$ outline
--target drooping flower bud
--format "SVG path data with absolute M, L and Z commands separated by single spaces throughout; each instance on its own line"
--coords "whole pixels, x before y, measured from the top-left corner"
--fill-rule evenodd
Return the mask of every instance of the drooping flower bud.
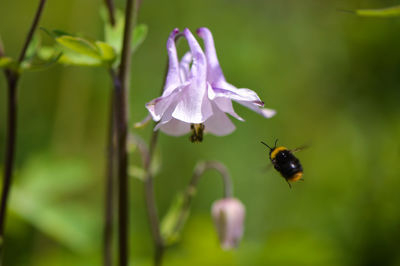
M 222 248 L 226 250 L 231 249 L 237 247 L 242 237 L 243 233 L 244 222 L 245 212 L 245 207 L 242 202 L 235 198 L 225 198 L 217 201 L 213 203 L 212 208 L 212 215 L 218 234 L 221 245 Z

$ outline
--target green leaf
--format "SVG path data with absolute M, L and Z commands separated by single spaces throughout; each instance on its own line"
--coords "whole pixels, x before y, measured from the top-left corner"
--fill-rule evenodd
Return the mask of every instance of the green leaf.
M 62 53 L 58 61 L 59 63 L 67 65 L 88 66 L 103 66 L 111 63 L 115 61 L 116 57 L 116 53 L 114 48 L 110 45 L 104 42 L 100 41 L 94 41 L 84 38 L 72 35 L 68 33 L 58 30 L 50 31 L 46 29 L 42 28 L 49 35 L 60 45 Z M 48 48 L 46 48 L 44 52 L 40 50 L 42 58 L 46 53 L 48 58 Z
M 134 53 L 142 43 L 143 43 L 147 36 L 148 30 L 148 29 L 147 25 L 144 24 L 140 24 L 136 26 L 133 33 L 132 44 L 132 52 Z
M 70 53 L 63 53 L 58 61 L 61 64 L 67 65 L 82 66 L 103 66 L 104 64 L 102 60 L 87 56 L 78 54 Z
M 90 57 L 97 59 L 101 59 L 101 54 L 100 50 L 96 44 L 89 41 L 85 39 L 80 37 L 76 37 L 67 35 L 64 35 L 60 37 L 55 38 L 56 42 L 69 49 L 77 53 Z
M 0 68 L 6 68 L 12 64 L 14 63 L 12 62 L 14 62 L 12 58 L 8 57 L 0 57 Z
M 116 20 L 114 27 L 108 23 L 108 17 L 103 10 L 102 16 L 105 22 L 104 32 L 105 36 L 105 42 L 111 45 L 115 50 L 118 55 L 122 52 L 122 46 L 124 26 L 124 13 L 120 10 L 116 10 L 115 14 Z M 132 52 L 135 52 L 138 48 L 144 41 L 147 35 L 148 29 L 147 25 L 143 24 L 140 24 L 135 27 L 133 34 L 132 41 Z
M 168 211 L 161 221 L 161 233 L 167 245 L 171 245 L 179 241 L 181 231 L 186 221 L 189 216 L 190 210 L 184 211 L 184 196 L 182 193 L 178 193 L 175 198 Z
M 98 48 L 99 49 L 101 54 L 102 60 L 109 62 L 113 62 L 116 58 L 116 53 L 113 47 L 108 44 L 104 42 L 98 41 L 95 42 L 95 43 Z
M 40 46 L 41 41 L 40 36 L 39 34 L 35 34 L 30 42 L 26 52 L 24 61 L 27 61 L 33 58 L 38 50 Z
M 117 54 L 120 54 L 122 49 L 122 44 L 124 25 L 124 16 L 122 11 L 117 9 L 115 12 L 115 18 L 116 22 L 114 26 L 111 26 L 107 21 L 107 14 L 106 16 L 102 16 L 105 20 L 104 34 L 105 36 L 105 42 L 111 45 L 115 50 Z
M 355 11 L 355 12 L 358 16 L 373 17 L 393 17 L 400 16 L 400 5 L 398 5 L 396 6 L 378 9 L 360 9 Z
M 53 54 L 45 60 L 41 60 L 43 61 L 32 63 L 34 62 L 23 62 L 21 65 L 21 69 L 25 71 L 25 70 L 34 71 L 39 71 L 44 70 L 56 64 L 62 56 L 62 53 L 60 52 L 57 54 Z

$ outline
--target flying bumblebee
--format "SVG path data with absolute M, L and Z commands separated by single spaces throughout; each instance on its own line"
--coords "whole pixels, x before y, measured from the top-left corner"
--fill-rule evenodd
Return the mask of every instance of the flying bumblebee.
M 300 162 L 293 154 L 293 152 L 301 150 L 303 148 L 299 148 L 294 150 L 288 150 L 286 147 L 280 146 L 277 147 L 277 143 L 278 139 L 276 139 L 274 147 L 272 148 L 263 141 L 260 142 L 270 149 L 269 158 L 272 163 L 274 167 L 282 176 L 287 182 L 291 188 L 290 182 L 295 182 L 302 179 L 303 175 L 303 170 L 302 166 Z

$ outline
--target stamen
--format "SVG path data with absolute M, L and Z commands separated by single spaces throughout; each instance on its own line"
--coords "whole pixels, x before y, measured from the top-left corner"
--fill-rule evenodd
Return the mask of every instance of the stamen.
M 191 124 L 190 127 L 192 131 L 192 135 L 190 137 L 190 141 L 194 143 L 202 142 L 203 138 L 203 134 L 205 127 L 206 126 L 202 123 L 200 124 Z

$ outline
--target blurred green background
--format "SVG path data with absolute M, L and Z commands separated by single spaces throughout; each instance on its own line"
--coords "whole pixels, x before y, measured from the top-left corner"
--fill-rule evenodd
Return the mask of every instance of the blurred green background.
M 158 150 L 162 163 L 161 173 L 156 177 L 156 191 L 160 214 L 165 214 L 176 192 L 183 191 L 198 160 L 219 160 L 227 165 L 235 182 L 235 194 L 247 207 L 245 235 L 238 250 L 227 252 L 220 249 L 210 216 L 211 203 L 222 196 L 222 185 L 217 173 L 209 171 L 201 181 L 192 208 L 192 214 L 184 230 L 181 242 L 167 250 L 164 265 L 400 265 L 400 106 L 400 18 L 384 19 L 360 18 L 336 9 L 376 8 L 400 4 L 397 0 L 268 1 L 256 0 L 227 0 L 177 1 L 143 0 L 139 21 L 149 26 L 148 38 L 133 57 L 130 117 L 133 125 L 147 114 L 144 103 L 158 96 L 162 82 L 166 58 L 165 39 L 174 27 L 195 29 L 202 26 L 209 27 L 213 33 L 219 58 L 227 80 L 234 85 L 255 90 L 268 106 L 278 111 L 276 116 L 268 120 L 236 104 L 236 110 L 247 122 L 234 121 L 238 130 L 226 137 L 206 136 L 202 144 L 190 144 L 187 136 L 178 138 L 160 134 Z M 103 68 L 68 67 L 56 66 L 44 71 L 24 73 L 20 85 L 19 129 L 16 170 L 7 222 L 5 261 L 7 266 L 101 265 L 106 132 L 111 82 Z M 97 39 L 103 39 L 103 24 L 99 15 L 100 0 L 48 0 L 40 25 L 49 29 L 59 29 Z M 0 6 L 0 32 L 8 55 L 17 57 L 38 2 L 30 0 L 2 0 Z M 152 246 L 143 199 L 143 183 L 133 177 L 130 182 L 131 204 L 130 248 L 132 265 L 150 265 L 152 258 Z M 303 164 L 305 182 L 295 184 L 291 190 L 275 170 L 265 170 L 268 163 L 266 149 L 259 141 L 272 142 L 279 137 L 279 143 L 291 149 L 309 143 L 309 148 L 297 154 Z M 0 149 L 4 150 L 5 131 L 6 83 L 2 74 L 0 80 Z M 148 127 L 132 130 L 148 141 L 152 130 Z M 44 44 L 52 44 L 51 39 L 42 32 Z M 132 164 L 139 164 L 138 156 L 134 155 Z M 117 1 L 117 5 L 123 9 L 124 1 Z

